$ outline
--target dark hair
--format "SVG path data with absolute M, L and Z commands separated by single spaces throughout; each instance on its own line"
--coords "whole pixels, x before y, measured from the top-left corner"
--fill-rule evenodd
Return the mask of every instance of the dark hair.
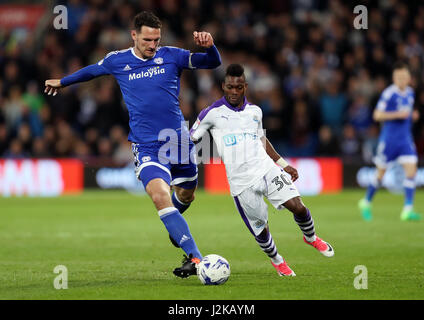
M 404 62 L 403 61 L 400 61 L 396 62 L 393 66 L 393 71 L 401 69 L 405 69 L 409 70 L 409 69 L 408 65 Z
M 134 29 L 138 32 L 140 31 L 143 25 L 148 27 L 155 28 L 161 28 L 162 24 L 158 17 L 151 12 L 143 11 L 139 13 L 134 17 L 133 22 Z
M 225 77 L 229 76 L 238 77 L 244 76 L 244 67 L 239 64 L 231 64 L 227 67 Z

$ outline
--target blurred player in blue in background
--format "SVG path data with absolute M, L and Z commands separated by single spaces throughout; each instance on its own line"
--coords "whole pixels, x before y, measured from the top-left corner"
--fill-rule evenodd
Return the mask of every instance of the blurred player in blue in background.
M 394 161 L 397 161 L 404 167 L 405 177 L 403 184 L 404 192 L 404 206 L 400 216 L 402 221 L 413 220 L 420 220 L 420 215 L 413 210 L 415 187 L 415 180 L 418 159 L 412 133 L 412 122 L 418 120 L 419 116 L 418 111 L 413 109 L 414 101 L 414 94 L 413 90 L 409 85 L 411 78 L 409 70 L 406 64 L 399 62 L 395 64 L 393 71 L 393 84 L 386 88 L 382 93 L 373 115 L 375 121 L 382 122 L 382 126 L 376 155 L 374 161 L 377 171 L 374 181 L 368 187 L 365 198 L 360 200 L 359 206 L 363 219 L 368 221 L 372 219 L 371 202 L 377 190 L 381 187 L 383 177 L 387 169 L 388 164 Z
M 183 267 L 174 269 L 174 274 L 180 277 L 187 277 L 195 271 L 194 265 L 201 260 L 202 256 L 191 234 L 188 226 L 182 214 L 194 199 L 194 194 L 197 184 L 197 167 L 189 155 L 195 151 L 194 145 L 188 138 L 189 134 L 179 104 L 180 77 L 183 69 L 209 69 L 218 67 L 221 63 L 220 55 L 214 44 L 211 33 L 194 31 L 193 37 L 196 44 L 206 49 L 206 53 L 195 53 L 175 47 L 159 46 L 161 35 L 161 21 L 152 13 L 143 11 L 135 16 L 131 33 L 135 46 L 123 50 L 111 52 L 96 64 L 90 65 L 62 79 L 50 79 L 45 81 L 45 93 L 56 95 L 59 88 L 79 82 L 87 81 L 96 77 L 110 74 L 114 76 L 119 85 L 129 113 L 129 126 L 130 130 L 128 138 L 132 143 L 137 178 L 142 181 L 147 193 L 151 198 L 161 219 L 169 233 L 174 245 L 182 248 L 188 256 L 183 260 Z M 168 141 L 165 132 L 173 132 L 177 138 Z M 165 144 L 171 145 L 177 152 L 166 152 Z M 170 196 L 170 185 L 175 191 Z

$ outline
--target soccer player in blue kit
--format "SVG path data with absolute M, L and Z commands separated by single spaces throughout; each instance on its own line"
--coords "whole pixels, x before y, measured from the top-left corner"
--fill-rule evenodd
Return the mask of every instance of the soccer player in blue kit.
M 373 115 L 375 121 L 382 122 L 382 126 L 377 149 L 377 153 L 374 159 L 377 171 L 374 181 L 368 186 L 365 198 L 360 200 L 359 206 L 363 219 L 368 221 L 372 219 L 371 204 L 373 198 L 377 190 L 381 187 L 383 177 L 387 169 L 388 164 L 394 161 L 398 161 L 403 166 L 405 174 L 405 178 L 403 183 L 404 193 L 404 206 L 400 216 L 401 221 L 416 220 L 420 220 L 420 215 L 413 210 L 415 187 L 415 180 L 418 159 L 413 137 L 411 132 L 412 122 L 417 120 L 419 117 L 418 111 L 413 109 L 414 101 L 414 94 L 413 90 L 409 85 L 411 77 L 409 70 L 406 64 L 400 62 L 395 64 L 393 71 L 393 84 L 388 87 L 383 91 L 375 109 Z
M 186 254 L 182 266 L 174 270 L 175 275 L 184 278 L 196 273 L 195 265 L 201 260 L 202 256 L 191 234 L 187 223 L 182 214 L 194 199 L 194 194 L 197 184 L 197 168 L 192 155 L 195 151 L 194 144 L 189 139 L 189 133 L 179 106 L 180 75 L 184 69 L 210 69 L 218 67 L 221 63 L 220 55 L 214 44 L 211 33 L 194 31 L 193 37 L 196 44 L 206 49 L 206 53 L 192 53 L 188 50 L 167 46 L 160 47 L 161 31 L 161 22 L 153 13 L 144 11 L 135 16 L 131 33 L 135 46 L 123 50 L 110 52 L 99 62 L 81 69 L 76 72 L 61 79 L 50 79 L 45 81 L 45 93 L 56 95 L 59 88 L 79 82 L 87 81 L 99 76 L 112 74 L 118 82 L 129 113 L 129 133 L 128 140 L 132 142 L 132 148 L 135 160 L 137 178 L 141 180 L 171 238 L 174 245 L 183 249 Z M 171 185 L 175 191 L 170 195 Z M 178 151 L 173 152 L 172 147 Z

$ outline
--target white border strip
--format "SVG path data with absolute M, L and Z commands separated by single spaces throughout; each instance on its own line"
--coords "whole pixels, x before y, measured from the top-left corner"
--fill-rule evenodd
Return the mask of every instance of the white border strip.
M 196 176 L 185 178 L 177 178 L 171 181 L 171 185 L 175 185 L 185 182 L 194 181 L 196 178 L 197 180 L 198 174 L 194 175 Z
M 139 166 L 135 169 L 136 176 L 138 179 L 143 168 L 147 167 L 148 166 L 156 166 L 158 167 L 169 174 L 169 175 L 172 180 L 172 176 L 170 170 L 166 167 L 158 163 L 154 162 L 146 162 Z
M 413 155 L 405 155 L 403 156 L 399 156 L 397 159 L 398 162 L 402 164 L 405 163 L 417 163 L 418 161 L 418 160 L 417 156 Z

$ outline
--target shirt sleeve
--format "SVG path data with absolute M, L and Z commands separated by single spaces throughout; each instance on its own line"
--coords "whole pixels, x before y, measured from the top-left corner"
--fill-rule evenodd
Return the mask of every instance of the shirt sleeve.
M 169 51 L 172 55 L 178 68 L 183 69 L 188 69 L 189 67 L 189 62 L 190 52 L 189 50 L 173 47 L 167 47 Z
M 377 107 L 376 105 L 377 110 L 382 111 L 386 111 L 388 102 L 389 101 L 391 97 L 391 93 L 388 89 L 384 90 L 380 97 L 380 98 L 377 103 Z
M 174 47 L 168 47 L 175 59 L 177 66 L 182 69 L 210 69 L 218 67 L 221 63 L 221 58 L 219 53 L 215 45 L 206 49 L 206 53 L 192 53 L 188 50 Z
M 219 53 L 215 45 L 213 45 L 213 46 L 207 49 L 206 48 L 206 53 L 194 53 L 190 54 L 189 61 L 189 67 L 192 69 L 200 68 L 201 69 L 212 69 L 217 67 L 222 64 L 221 63 L 221 58 Z
M 98 63 L 90 65 L 79 70 L 61 79 L 60 83 L 64 86 L 68 86 L 75 83 L 88 81 L 94 78 L 104 75 L 111 74 L 110 59 L 106 59 L 110 54 L 103 59 L 98 62 Z
M 205 134 L 207 130 L 212 129 L 213 125 L 212 119 L 210 113 L 210 108 L 206 108 L 201 111 L 197 119 L 190 130 L 190 136 L 192 140 L 192 141 L 196 142 L 197 141 Z
M 113 65 L 111 56 L 118 53 L 120 51 L 112 51 L 106 55 L 104 59 L 100 60 L 97 64 L 99 66 L 103 68 L 108 74 L 112 74 L 113 72 Z

